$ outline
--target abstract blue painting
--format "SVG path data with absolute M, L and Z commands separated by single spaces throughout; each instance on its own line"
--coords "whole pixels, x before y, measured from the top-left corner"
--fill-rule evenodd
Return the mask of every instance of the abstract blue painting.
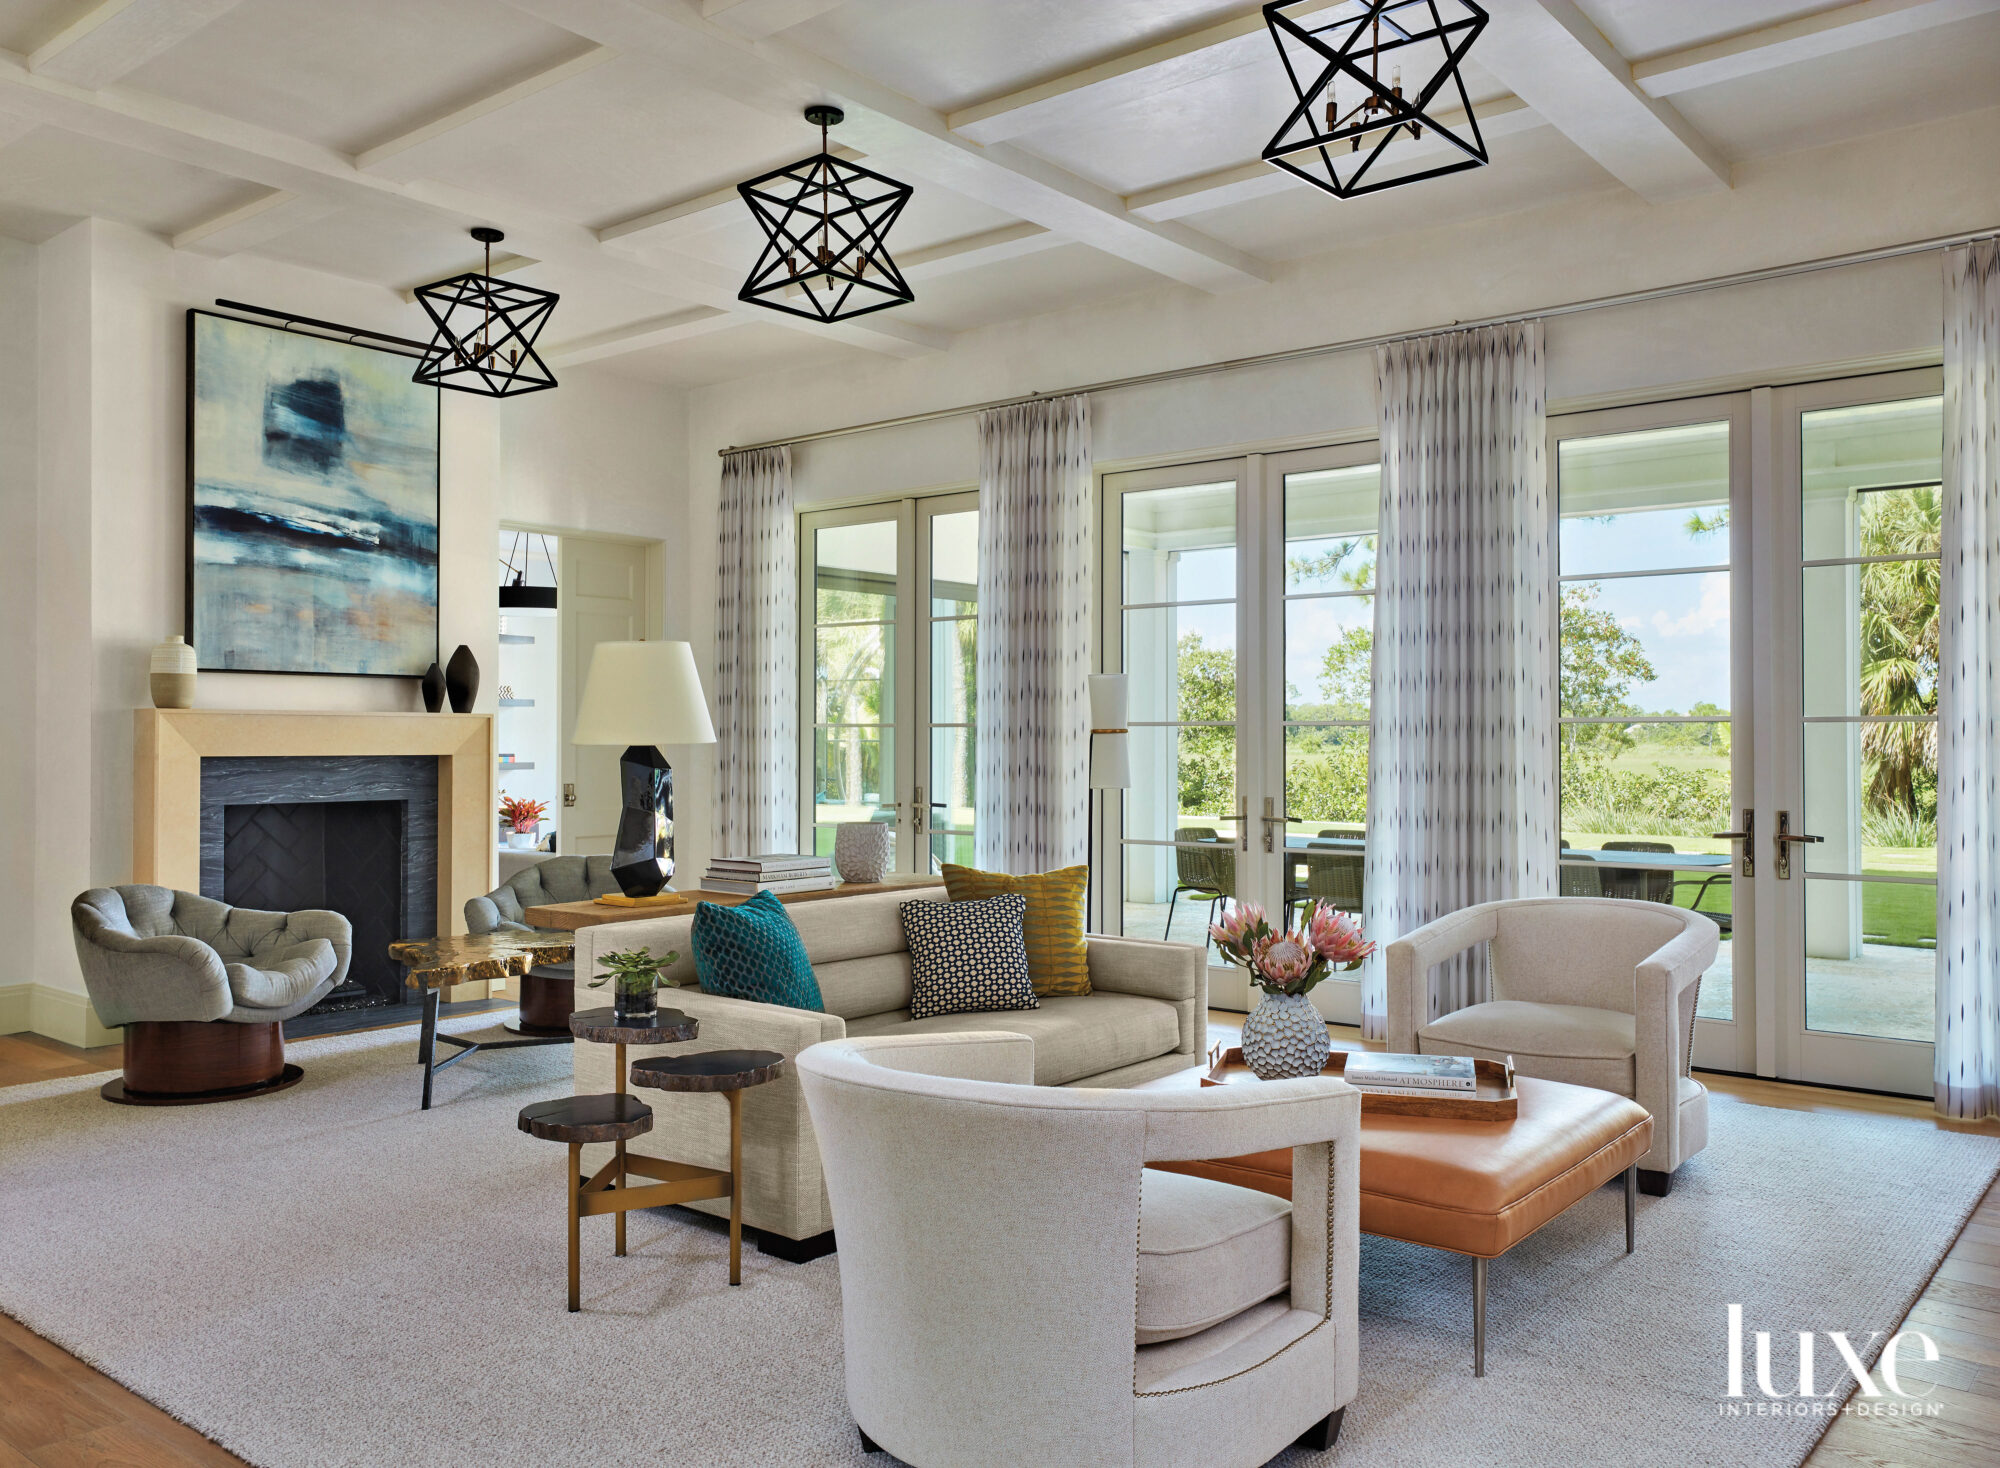
M 191 499 L 188 586 L 189 637 L 203 669 L 420 677 L 437 655 L 439 515 L 439 392 L 413 383 L 410 358 L 198 311 L 189 311 L 189 475 Z

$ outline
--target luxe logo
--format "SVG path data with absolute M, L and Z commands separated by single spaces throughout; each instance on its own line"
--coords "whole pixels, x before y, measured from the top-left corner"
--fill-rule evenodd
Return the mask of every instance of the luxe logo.
M 1727 1399 L 1718 1405 L 1722 1415 L 1824 1415 L 1842 1411 L 1860 1415 L 1894 1416 L 1939 1415 L 1940 1404 L 1923 1402 L 1935 1389 L 1926 1382 L 1922 1391 L 1906 1389 L 1900 1378 L 1899 1352 L 1905 1342 L 1917 1342 L 1924 1361 L 1935 1362 L 1940 1359 L 1937 1344 L 1922 1331 L 1902 1331 L 1888 1336 L 1872 1374 L 1843 1330 L 1823 1333 L 1838 1365 L 1853 1375 L 1857 1399 L 1844 1407 L 1835 1400 L 1836 1391 L 1816 1392 L 1815 1357 L 1818 1332 L 1798 1331 L 1797 1395 L 1774 1382 L 1771 1355 L 1772 1331 L 1753 1332 L 1754 1382 L 1761 1399 L 1746 1399 L 1743 1306 L 1730 1302 L 1727 1310 Z M 1870 1331 L 1863 1350 L 1883 1333 Z

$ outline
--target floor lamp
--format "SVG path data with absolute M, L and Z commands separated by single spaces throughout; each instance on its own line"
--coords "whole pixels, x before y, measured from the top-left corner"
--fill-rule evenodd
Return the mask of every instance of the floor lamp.
M 1087 862 L 1095 868 L 1094 817 L 1100 790 L 1125 790 L 1131 783 L 1128 719 L 1129 683 L 1128 675 L 1091 675 L 1088 680 L 1092 727 L 1089 754 L 1089 785 L 1091 792 L 1087 809 Z M 1089 883 L 1087 903 L 1087 925 L 1093 931 L 1104 931 L 1097 901 L 1100 883 Z

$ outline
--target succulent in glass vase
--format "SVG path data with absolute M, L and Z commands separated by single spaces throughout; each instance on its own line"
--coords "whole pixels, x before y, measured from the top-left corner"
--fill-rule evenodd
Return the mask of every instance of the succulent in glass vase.
M 1355 971 L 1375 948 L 1352 917 L 1323 901 L 1314 903 L 1296 928 L 1274 929 L 1261 905 L 1251 902 L 1235 903 L 1209 931 L 1224 962 L 1244 969 L 1252 982 L 1263 992 L 1259 1004 L 1244 1020 L 1242 1049 L 1245 1063 L 1259 1078 L 1267 1080 L 1320 1074 L 1331 1049 L 1324 1021 L 1307 996 L 1331 971 Z
M 588 987 L 600 988 L 609 983 L 613 985 L 615 1019 L 622 1024 L 652 1025 L 657 1015 L 657 988 L 678 986 L 678 982 L 665 976 L 661 971 L 678 960 L 677 951 L 656 958 L 647 948 L 601 954 L 598 961 L 608 971 L 589 981 Z

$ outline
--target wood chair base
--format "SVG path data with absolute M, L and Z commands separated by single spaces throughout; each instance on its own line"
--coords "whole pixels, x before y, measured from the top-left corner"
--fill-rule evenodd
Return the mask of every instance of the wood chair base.
M 1336 1442 L 1343 1422 L 1345 1410 L 1344 1406 L 1322 1419 L 1298 1438 L 1292 1446 L 1313 1451 L 1323 1452 L 1332 1449 Z
M 251 1098 L 285 1090 L 299 1083 L 303 1076 L 301 1067 L 287 1062 L 275 1078 L 248 1086 L 222 1088 L 199 1092 L 146 1092 L 133 1089 L 122 1075 L 100 1087 L 100 1097 L 115 1104 L 138 1106 L 171 1106 L 207 1104 Z
M 519 1033 L 532 1035 L 569 1034 L 569 1018 L 575 1007 L 573 978 L 554 977 L 531 970 L 520 979 L 520 1002 Z

